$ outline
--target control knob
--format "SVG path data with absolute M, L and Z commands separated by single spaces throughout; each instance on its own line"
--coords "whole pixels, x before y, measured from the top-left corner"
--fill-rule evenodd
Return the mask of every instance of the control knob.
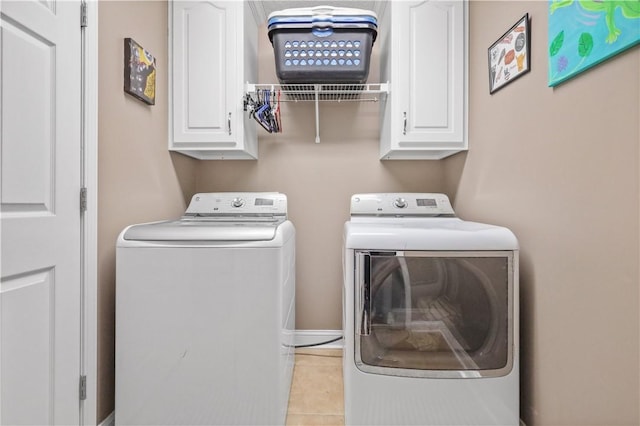
M 394 200 L 394 206 L 398 208 L 406 208 L 407 206 L 407 201 L 403 198 L 398 198 Z
M 243 206 L 245 202 L 244 201 L 242 198 L 236 197 L 238 198 L 234 198 L 232 202 L 232 206 L 238 208 Z

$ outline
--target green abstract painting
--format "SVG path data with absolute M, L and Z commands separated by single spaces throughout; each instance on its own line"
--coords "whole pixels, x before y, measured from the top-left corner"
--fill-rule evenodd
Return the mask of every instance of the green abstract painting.
M 548 42 L 549 66 L 548 82 L 549 86 L 555 86 L 631 47 L 640 43 L 640 0 L 549 0 Z

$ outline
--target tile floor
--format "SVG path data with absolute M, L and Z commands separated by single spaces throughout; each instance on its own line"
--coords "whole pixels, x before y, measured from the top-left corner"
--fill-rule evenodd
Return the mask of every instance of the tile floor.
M 286 425 L 291 426 L 316 425 L 344 425 L 344 407 L 342 369 L 342 350 L 338 349 L 296 349 L 295 362 Z

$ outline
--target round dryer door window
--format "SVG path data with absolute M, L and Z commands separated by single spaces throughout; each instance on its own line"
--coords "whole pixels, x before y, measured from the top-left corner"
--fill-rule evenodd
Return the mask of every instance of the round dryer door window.
M 362 371 L 382 374 L 417 377 L 481 377 L 506 375 L 511 370 L 513 354 L 513 256 L 511 252 L 380 252 L 358 251 L 356 255 L 357 281 L 356 290 L 356 363 Z

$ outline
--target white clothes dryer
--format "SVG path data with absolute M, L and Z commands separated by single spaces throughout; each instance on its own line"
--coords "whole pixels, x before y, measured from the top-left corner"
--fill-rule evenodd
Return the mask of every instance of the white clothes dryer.
M 116 364 L 115 423 L 119 425 L 245 425 L 250 424 L 283 425 L 285 421 L 294 360 L 293 341 L 295 318 L 295 228 L 287 218 L 287 197 L 279 193 L 202 193 L 194 196 L 184 216 L 177 220 L 135 225 L 123 229 L 117 241 L 116 306 Z
M 351 217 L 344 228 L 344 259 L 343 318 L 345 342 L 343 362 L 345 411 L 345 424 L 353 425 L 519 425 L 518 241 L 507 228 L 465 221 L 457 218 L 445 194 L 398 193 L 394 194 L 357 194 L 351 198 Z

